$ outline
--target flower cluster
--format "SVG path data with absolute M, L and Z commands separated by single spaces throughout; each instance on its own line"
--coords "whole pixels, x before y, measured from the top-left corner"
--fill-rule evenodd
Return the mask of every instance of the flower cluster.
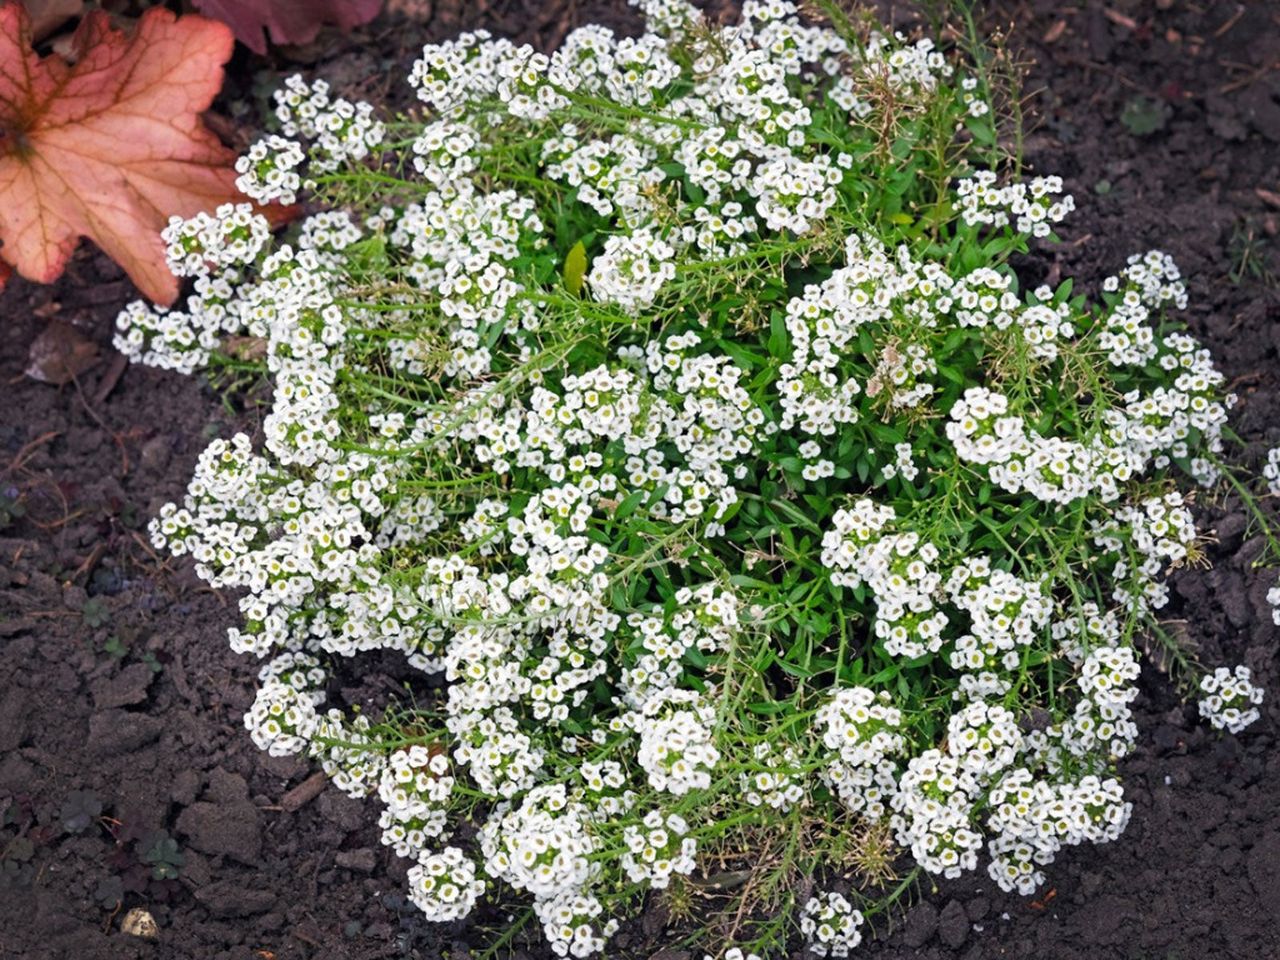
M 753 755 L 760 762 L 761 768 L 753 772 L 745 771 L 739 776 L 744 800 L 754 806 L 767 807 L 786 813 L 797 805 L 805 802 L 806 794 L 802 780 L 793 772 L 799 764 L 799 758 L 794 748 L 789 746 L 778 752 L 766 740 L 754 746 Z
M 1259 706 L 1264 699 L 1264 690 L 1252 683 L 1252 674 L 1248 667 L 1239 664 L 1233 671 L 1225 667 L 1219 667 L 1201 680 L 1200 690 L 1204 695 L 1199 704 L 1200 713 L 1216 728 L 1225 729 L 1232 733 L 1238 733 L 1260 718 Z
M 290 139 L 273 135 L 252 145 L 248 151 L 237 159 L 235 169 L 239 175 L 235 184 L 242 193 L 263 204 L 276 202 L 287 205 L 295 204 L 303 185 L 302 179 L 297 170 L 307 158 L 300 144 Z
M 1268 492 L 1274 496 L 1280 496 L 1280 446 L 1268 450 L 1265 464 L 1263 468 L 1262 474 L 1267 483 Z
M 981 164 L 996 127 L 984 81 L 927 40 L 806 22 L 792 0 L 745 0 L 738 24 L 715 23 L 683 0 L 638 0 L 647 28 L 638 38 L 584 26 L 549 53 L 476 32 L 424 48 L 409 78 L 426 114 L 386 132 L 376 109 L 295 76 L 275 98 L 279 132 L 251 146 L 236 168 L 249 198 L 317 207 L 279 238 L 249 203 L 171 223 L 163 235 L 172 269 L 193 287 L 182 310 L 133 304 L 119 316 L 117 345 L 137 361 L 188 372 L 234 360 L 269 377 L 275 393 L 258 435 L 214 439 L 199 457 L 185 495 L 152 519 L 150 537 L 239 605 L 231 648 L 263 660 L 245 727 L 265 751 L 310 757 L 344 793 L 375 805 L 382 842 L 408 861 L 409 898 L 434 922 L 463 919 L 484 894 L 525 897 L 556 956 L 608 955 L 620 912 L 644 889 L 679 889 L 715 858 L 753 871 L 792 870 L 793 856 L 746 862 L 755 849 L 801 851 L 810 873 L 834 874 L 873 833 L 927 872 L 953 877 L 984 865 L 1001 888 L 1032 893 L 1063 846 L 1115 840 L 1130 816 L 1114 766 L 1136 743 L 1137 637 L 1171 599 L 1164 577 L 1202 556 L 1191 489 L 1221 476 L 1231 398 L 1207 350 L 1176 324 L 1187 290 L 1172 260 L 1156 250 L 1130 259 L 1092 301 L 1062 285 L 1022 291 L 1009 261 L 1072 211 L 1058 177 L 1012 182 Z M 794 907 L 814 955 L 844 956 L 861 941 L 866 899 L 826 892 Z M 380 713 L 340 681 L 349 662 L 375 651 L 404 658 L 411 696 Z M 1243 667 L 1204 677 L 1202 714 L 1234 733 L 1257 716 L 1261 691 Z M 705 946 L 728 959 L 777 954 L 780 924 L 749 920 L 762 938 Z M 787 888 L 780 873 L 723 896 Z
M 894 517 L 892 508 L 877 508 L 870 500 L 858 500 L 851 510 L 838 510 L 832 518 L 833 526 L 823 537 L 823 563 L 833 569 L 832 583 L 856 587 L 867 584 L 876 600 L 874 631 L 887 654 L 910 659 L 940 650 L 949 617 L 934 604 L 942 583 L 935 565 L 940 553 L 935 544 L 923 541 L 917 532 L 889 533 Z
M 385 136 L 385 126 L 374 115 L 374 109 L 371 104 L 332 97 L 327 81 L 317 80 L 309 84 L 298 75 L 286 79 L 284 88 L 275 92 L 275 115 L 286 138 L 301 138 L 309 143 L 307 154 L 312 170 L 318 173 L 333 172 L 349 162 L 362 160 L 381 144 Z M 269 147 L 268 157 L 275 152 Z
M 991 860 L 988 873 L 1003 890 L 1029 894 L 1045 881 L 1040 867 L 1051 862 L 1062 847 L 1088 842 L 1101 843 L 1116 839 L 1126 828 L 1133 805 L 1123 801 L 1123 791 L 1117 779 L 1101 780 L 1091 774 L 1078 781 L 1052 785 L 1036 778 L 1026 769 L 1016 768 L 1004 776 L 990 793 L 988 826 L 993 836 L 990 846 Z
M 459 848 L 450 846 L 437 853 L 425 853 L 409 871 L 408 882 L 410 900 L 423 911 L 430 920 L 442 922 L 458 919 L 467 915 L 485 889 L 485 881 L 477 879 L 475 866 Z
M 1049 237 L 1053 225 L 1063 220 L 1074 208 L 1074 199 L 1069 195 L 1056 199 L 1063 191 L 1063 181 L 1059 176 L 1037 177 L 1026 183 L 1015 183 L 999 186 L 997 173 L 990 170 L 982 170 L 959 182 L 957 193 L 962 220 L 969 225 L 1003 226 L 1013 223 L 1018 232 L 1038 237 Z
M 647 882 L 649 886 L 659 889 L 667 887 L 673 874 L 691 874 L 695 868 L 696 840 L 688 835 L 689 828 L 684 819 L 675 814 L 663 815 L 658 809 L 648 812 L 640 824 L 628 826 L 622 836 L 627 849 L 622 858 L 622 867 L 633 882 Z
M 415 745 L 391 755 L 379 781 L 378 796 L 386 806 L 380 821 L 383 843 L 393 847 L 398 855 L 413 858 L 428 848 L 428 841 L 442 836 L 446 829 L 446 805 L 452 793 L 455 781 L 449 773 L 448 756 L 443 750 L 432 751 L 425 746 Z
M 807 939 L 809 951 L 819 957 L 846 957 L 862 940 L 861 928 L 864 916 L 842 895 L 836 892 L 827 892 L 809 899 L 803 909 L 801 917 L 801 932 Z
M 871 820 L 879 820 L 886 811 L 886 799 L 896 788 L 897 759 L 906 749 L 906 738 L 899 732 L 902 722 L 902 712 L 891 704 L 891 699 L 886 691 L 875 692 L 866 686 L 838 689 L 829 702 L 819 709 L 815 721 L 830 759 L 824 777 L 848 809 Z

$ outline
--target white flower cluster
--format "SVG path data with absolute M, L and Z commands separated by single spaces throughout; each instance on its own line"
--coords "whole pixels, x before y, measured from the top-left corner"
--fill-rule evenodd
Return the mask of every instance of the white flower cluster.
M 970 774 L 981 784 L 989 782 L 1002 771 L 1014 763 L 1023 747 L 1023 737 L 1015 717 L 1008 709 L 996 703 L 974 700 L 952 715 L 948 723 L 947 751 L 958 760 L 960 770 Z
M 1065 505 L 1096 492 L 1105 499 L 1113 496 L 1117 470 L 1127 477 L 1133 469 L 1122 453 L 1105 461 L 1098 451 L 1077 442 L 1044 436 L 1026 428 L 1022 417 L 1009 414 L 1009 400 L 1004 395 L 979 387 L 970 387 L 951 409 L 947 433 L 960 459 L 985 467 L 992 482 L 1011 493 L 1027 492 L 1038 499 Z
M 1079 781 L 1051 784 L 1036 778 L 1023 767 L 1008 772 L 991 791 L 987 799 L 989 808 L 988 827 L 991 832 L 989 874 L 1002 889 L 1030 895 L 1045 881 L 1041 866 L 1051 863 L 1061 848 L 1086 842 L 1103 843 L 1117 839 L 1127 826 L 1133 805 L 1124 801 L 1122 789 L 1115 779 L 1102 780 L 1090 774 Z
M 409 899 L 434 922 L 445 922 L 462 918 L 469 914 L 485 887 L 484 881 L 477 878 L 475 866 L 459 848 L 450 846 L 438 853 L 424 853 L 409 871 L 408 879 Z
M 239 175 L 235 184 L 242 193 L 263 204 L 276 202 L 286 205 L 295 204 L 303 187 L 302 177 L 297 171 L 305 162 L 306 156 L 300 144 L 287 138 L 273 135 L 253 144 L 248 151 L 236 160 L 235 169 Z
M 628 236 L 617 235 L 607 238 L 603 251 L 593 262 L 587 281 L 597 298 L 614 303 L 630 313 L 635 313 L 651 305 L 664 285 L 675 276 L 674 247 L 651 232 L 642 230 Z
M 256 213 L 251 204 L 223 204 L 212 214 L 200 213 L 190 218 L 171 217 L 161 236 L 166 246 L 166 258 L 170 270 L 176 277 L 205 277 L 215 272 L 253 262 L 270 237 L 270 229 L 266 219 Z
M 895 33 L 892 38 L 880 32 L 873 32 L 859 57 L 861 70 L 872 79 L 886 84 L 898 94 L 908 99 L 935 91 L 940 83 L 952 75 L 953 69 L 931 39 L 923 38 L 909 46 L 901 33 Z
M 744 771 L 740 776 L 740 784 L 744 800 L 753 806 L 767 807 L 784 813 L 805 802 L 806 794 L 802 779 L 795 771 L 801 761 L 794 747 L 787 746 L 781 751 L 777 751 L 765 740 L 754 746 L 752 753 L 761 768 L 753 772 Z
M 1052 634 L 1077 664 L 1079 695 L 1073 715 L 1043 732 L 1025 737 L 1013 713 L 986 698 L 1005 694 L 1021 671 L 1024 652 L 1051 623 L 1055 610 L 1048 583 L 1024 580 L 992 566 L 987 557 L 968 558 L 934 581 L 937 555 L 917 556 L 917 540 L 890 532 L 895 519 L 893 509 L 863 499 L 834 515 L 822 547 L 833 581 L 847 586 L 870 585 L 879 606 L 888 590 L 906 591 L 924 583 L 923 598 L 903 603 L 922 612 L 935 609 L 943 595 L 963 616 L 969 630 L 955 639 L 948 658 L 961 675 L 958 695 L 969 699 L 949 721 L 945 752 L 927 751 L 899 766 L 904 749 L 899 712 L 867 688 L 842 689 L 814 718 L 832 755 L 825 777 L 848 807 L 874 819 L 887 803 L 895 811 L 891 821 L 900 841 L 926 869 L 952 877 L 975 866 L 985 833 L 995 880 L 1027 893 L 1043 880 L 1040 870 L 1063 844 L 1111 840 L 1121 832 L 1129 812 L 1114 780 L 1064 780 L 1081 762 L 1125 756 L 1137 736 L 1129 706 L 1136 695 L 1137 661 L 1131 648 L 1114 646 L 1120 633 L 1114 614 L 1091 607 L 1053 622 Z M 1195 536 L 1194 525 L 1176 493 L 1115 511 L 1115 523 L 1096 534 L 1099 545 L 1147 558 L 1136 572 L 1117 559 L 1117 582 L 1141 578 L 1140 599 L 1154 607 L 1163 601 L 1156 576 L 1165 564 L 1184 559 Z M 977 821 L 979 806 L 991 784 L 1028 792 L 1037 802 L 989 818 L 984 829 Z M 900 565 L 882 573 L 880 545 L 888 542 Z M 890 655 L 902 649 L 891 635 L 884 648 Z M 1116 600 L 1128 603 L 1133 595 L 1124 591 Z M 1029 763 L 1045 771 L 1038 778 Z M 1006 783 L 1011 769 L 1019 776 Z
M 804 906 L 801 916 L 801 933 L 806 939 L 809 951 L 819 957 L 846 957 L 862 940 L 861 927 L 864 921 L 863 915 L 842 895 L 836 892 L 825 892 L 809 899 Z
M 386 758 L 374 748 L 370 721 L 366 715 L 359 715 L 350 720 L 339 708 L 331 708 L 327 713 L 319 717 L 313 738 L 309 746 L 310 754 L 319 761 L 324 772 L 334 785 L 354 799 L 361 799 L 376 791 L 386 764 Z
M 487 873 L 519 890 L 525 890 L 538 899 L 546 899 L 581 889 L 589 883 L 598 866 L 589 859 L 596 847 L 587 825 L 590 813 L 585 805 L 571 799 L 563 784 L 545 784 L 530 790 L 517 807 L 501 806 L 482 828 L 479 839 Z
M 875 637 L 883 642 L 885 653 L 909 659 L 940 650 L 949 618 L 936 604 L 942 581 L 936 567 L 938 548 L 912 531 L 893 533 L 889 528 L 895 518 L 892 508 L 878 506 L 864 498 L 832 515 L 832 528 L 824 533 L 822 563 L 832 570 L 832 583 L 856 588 L 866 583 L 876 600 Z
M 117 332 L 113 339 L 114 348 L 134 362 L 189 375 L 205 367 L 211 352 L 219 346 L 223 332 L 220 324 L 212 328 L 194 324 L 190 315 L 160 307 L 152 307 L 142 301 L 133 301 L 116 317 Z
M 554 955 L 579 958 L 591 956 L 603 950 L 609 937 L 618 929 L 619 921 L 611 918 L 601 923 L 599 919 L 605 910 L 599 898 L 589 893 L 567 892 L 562 895 L 536 901 L 534 911 L 543 927 L 545 937 Z
M 1053 612 L 1048 583 L 1024 580 L 1006 571 L 992 568 L 989 557 L 976 555 L 959 563 L 948 573 L 945 588 L 950 601 L 968 616 L 968 631 L 955 639 L 949 657 L 950 666 L 961 672 L 960 693 L 966 696 L 981 697 L 1003 694 L 1009 690 L 1013 678 L 1022 665 L 1025 650 L 1048 623 Z
M 1048 739 L 1039 745 L 1046 748 L 1045 761 L 1055 767 L 1065 761 L 1054 749 L 1056 740 L 1070 754 L 1080 760 L 1101 756 L 1119 759 L 1129 754 L 1139 731 L 1132 718 L 1130 705 L 1137 695 L 1136 683 L 1140 670 L 1133 648 L 1103 645 L 1092 648 L 1083 660 L 1077 680 L 1082 695 L 1072 716 L 1060 724 L 1052 725 L 1046 732 Z M 1078 625 L 1078 619 L 1071 618 L 1060 625 Z M 1109 624 L 1106 639 L 1112 641 Z M 1094 640 L 1104 639 L 1095 634 Z
M 906 740 L 900 731 L 902 712 L 894 707 L 886 691 L 876 692 L 865 686 L 838 689 L 813 719 L 831 758 L 822 776 L 849 810 L 872 820 L 879 820 L 886 812 L 886 800 L 896 789 L 897 758 L 906 750 Z
M 273 679 L 266 681 L 260 688 L 253 704 L 243 720 L 256 746 L 274 756 L 285 756 L 304 752 L 309 746 L 318 724 L 315 700 L 311 694 L 288 683 Z
M 1225 667 L 1219 667 L 1201 680 L 1200 691 L 1204 694 L 1199 703 L 1199 711 L 1215 728 L 1227 730 L 1232 733 L 1239 733 L 1260 718 L 1259 706 L 1265 697 L 1263 689 L 1253 684 L 1251 671 L 1247 666 L 1239 665 L 1232 670 Z
M 1018 232 L 1040 238 L 1049 236 L 1055 223 L 1061 222 L 1075 207 L 1073 197 L 1069 194 L 1058 199 L 1063 189 L 1063 181 L 1059 176 L 1036 177 L 1027 183 L 1013 183 L 997 187 L 998 175 L 992 170 L 981 170 L 960 181 L 957 188 L 960 214 L 965 223 L 971 225 L 1005 226 L 1012 223 Z
M 448 755 L 442 749 L 432 750 L 426 746 L 414 745 L 392 754 L 382 774 L 377 794 L 385 806 L 379 825 L 383 829 L 382 842 L 393 847 L 398 855 L 414 860 L 426 849 L 428 841 L 444 836 L 447 825 L 446 806 L 454 788 L 455 780 L 449 773 Z
M 1017 331 L 1030 361 L 1052 365 L 1067 345 L 1095 338 L 1114 364 L 1144 369 L 1153 360 L 1166 375 L 1123 392 L 1122 404 L 1107 410 L 1100 429 L 1080 441 L 1044 434 L 1028 425 L 1039 420 L 1038 411 L 991 387 L 971 386 L 949 411 L 948 435 L 962 459 L 984 468 L 991 481 L 1006 491 L 1064 505 L 1086 497 L 1118 499 L 1123 484 L 1149 470 L 1180 460 L 1200 483 L 1213 483 L 1218 472 L 1205 457 L 1189 458 L 1190 439 L 1198 434 L 1208 453 L 1219 453 L 1231 397 L 1216 399 L 1224 381 L 1205 350 L 1183 333 L 1158 336 L 1146 321 L 1152 309 L 1186 302 L 1176 269 L 1159 251 L 1132 260 L 1125 272 L 1125 293 L 1113 310 L 1082 328 L 1072 320 L 1068 303 L 1053 303 L 1051 290 L 1039 289 L 1031 305 L 1023 305 L 1011 287 L 1012 275 L 984 267 L 954 278 L 937 263 L 916 263 L 904 246 L 891 254 L 876 238 L 852 236 L 845 243 L 845 265 L 788 302 L 786 322 L 792 357 L 779 368 L 780 426 L 824 438 L 859 420 L 860 398 L 902 409 L 927 411 L 936 390 L 935 342 L 951 328 Z M 806 478 L 820 480 L 830 459 L 821 444 L 805 444 Z M 873 370 L 866 371 L 865 340 L 869 333 L 880 348 Z
M 1022 294 L 1003 254 L 1050 230 L 1073 206 L 1056 177 L 1005 186 L 982 170 L 930 205 L 944 219 L 922 225 L 894 212 L 892 241 L 868 233 L 863 208 L 883 169 L 876 147 L 904 124 L 979 125 L 990 106 L 930 42 L 874 33 L 861 45 L 801 20 L 791 0 L 746 0 L 738 25 L 718 25 L 683 0 L 640 0 L 648 31 L 634 39 L 586 26 L 549 55 L 477 32 L 424 48 L 410 80 L 431 115 L 393 145 L 371 107 L 333 97 L 326 83 L 291 78 L 275 100 L 282 133 L 257 142 L 237 164 L 241 188 L 257 202 L 295 203 L 307 191 L 355 198 L 353 210 L 310 214 L 279 241 L 249 204 L 172 222 L 163 235 L 172 269 L 194 288 L 183 311 L 132 304 L 117 318 L 119 348 L 138 361 L 190 372 L 212 362 L 229 337 L 257 353 L 276 390 L 260 434 L 209 443 L 180 502 L 165 505 L 149 528 L 155 547 L 190 558 L 209 585 L 236 591 L 242 622 L 228 633 L 232 649 L 264 659 L 245 727 L 265 751 L 310 756 L 348 796 L 377 798 L 382 841 L 411 862 L 408 896 L 434 921 L 460 920 L 495 885 L 526 894 L 556 956 L 607 953 L 616 894 L 629 883 L 661 889 L 692 873 L 712 817 L 754 826 L 803 819 L 879 821 L 925 870 L 951 877 L 976 867 L 984 846 L 998 884 L 1030 893 L 1062 846 L 1115 839 L 1130 816 L 1113 765 L 1133 747 L 1137 659 L 1128 637 L 1167 600 L 1166 571 L 1197 559 L 1196 526 L 1173 469 L 1212 482 L 1230 400 L 1206 350 L 1161 321 L 1187 298 L 1177 267 L 1159 251 L 1131 259 L 1092 311 L 1061 289 Z M 379 720 L 326 696 L 328 662 L 378 651 L 397 653 L 430 681 L 420 706 Z M 828 892 L 805 903 L 800 922 L 816 956 L 844 956 L 860 942 L 863 917 L 844 896 Z M 1205 718 L 1234 731 L 1257 716 L 1261 694 L 1240 667 L 1205 678 Z M 938 252 L 975 234 L 989 226 L 993 246 Z M 1027 707 L 1051 689 L 1052 711 L 1042 724 Z
M 697 841 L 688 835 L 688 826 L 684 819 L 675 814 L 663 815 L 658 809 L 647 813 L 640 824 L 628 826 L 622 835 L 626 850 L 622 857 L 622 867 L 633 882 L 646 882 L 654 889 L 666 889 L 673 874 L 689 875 L 696 867 Z
M 211 352 L 217 349 L 225 337 L 243 331 L 236 288 L 243 280 L 244 268 L 255 260 L 270 240 L 269 222 L 248 204 L 224 204 L 212 214 L 200 213 L 188 219 L 173 217 L 162 233 L 169 269 L 178 277 L 194 277 L 194 289 L 184 312 L 151 306 L 139 300 L 129 304 L 116 320 L 115 348 L 135 362 L 188 374 L 207 366 Z
M 1274 496 L 1280 496 L 1280 446 L 1268 450 L 1262 473 L 1267 483 L 1268 493 Z
M 1115 590 L 1112 598 L 1118 603 L 1140 610 L 1159 609 L 1168 602 L 1169 587 L 1159 578 L 1169 567 L 1185 564 L 1199 537 L 1192 514 L 1180 493 L 1173 491 L 1161 497 L 1150 497 L 1137 504 L 1129 504 L 1115 511 L 1107 521 L 1096 522 L 1093 530 L 1094 542 L 1106 552 L 1117 556 L 1114 565 Z
M 639 733 L 638 761 L 647 774 L 649 784 L 656 790 L 665 791 L 677 796 L 710 786 L 712 772 L 721 756 L 714 742 L 714 709 L 691 692 L 673 691 L 663 697 L 650 698 L 632 720 Z
M 311 169 L 318 173 L 331 172 L 346 164 L 363 160 L 384 141 L 385 131 L 383 123 L 375 118 L 373 105 L 363 102 L 353 103 L 342 98 L 331 97 L 327 81 L 317 80 L 309 84 L 297 74 L 286 79 L 284 88 L 275 92 L 275 115 L 285 137 L 310 141 L 307 153 Z
M 955 757 L 932 748 L 910 759 L 890 803 L 894 812 L 890 820 L 898 842 L 910 850 L 914 860 L 929 872 L 952 878 L 975 868 L 983 837 L 974 824 L 974 810 L 981 797 L 982 785 L 978 778 L 966 771 Z

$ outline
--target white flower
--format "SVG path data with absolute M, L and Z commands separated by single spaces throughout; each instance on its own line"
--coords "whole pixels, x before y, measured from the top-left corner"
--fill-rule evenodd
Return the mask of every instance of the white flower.
M 1202 678 L 1199 688 L 1204 695 L 1199 702 L 1199 711 L 1215 728 L 1227 730 L 1232 733 L 1239 733 L 1260 718 L 1259 706 L 1264 698 L 1264 690 L 1251 682 L 1252 676 L 1250 668 L 1239 664 L 1234 670 L 1224 667 L 1217 667 L 1213 673 Z
M 439 853 L 424 852 L 408 873 L 409 899 L 426 914 L 427 919 L 434 922 L 445 922 L 460 919 L 468 915 L 479 897 L 485 890 L 485 882 L 476 878 L 476 867 L 457 847 L 447 847 Z
M 863 915 L 842 895 L 832 890 L 810 898 L 804 906 L 801 917 L 801 932 L 806 938 L 809 951 L 819 957 L 846 957 L 862 940 L 860 928 L 863 922 Z
M 1274 496 L 1280 496 L 1280 446 L 1268 450 L 1265 464 L 1262 472 L 1267 484 L 1268 492 Z
M 652 304 L 665 284 L 675 277 L 674 248 L 651 232 L 641 231 L 629 236 L 614 235 L 607 238 L 602 252 L 594 258 L 586 281 L 598 299 L 616 304 L 629 313 L 636 313 Z
M 640 825 L 631 825 L 625 828 L 623 838 L 626 849 L 622 856 L 622 867 L 633 882 L 647 882 L 650 887 L 656 889 L 666 889 L 673 874 L 689 875 L 695 869 L 697 845 L 695 838 L 688 836 L 689 828 L 683 817 L 673 814 L 664 815 L 657 809 L 646 814 Z
M 308 693 L 287 682 L 272 678 L 266 681 L 260 689 L 250 710 L 245 715 L 244 722 L 256 745 L 274 757 L 302 753 L 306 748 L 318 725 L 314 701 Z

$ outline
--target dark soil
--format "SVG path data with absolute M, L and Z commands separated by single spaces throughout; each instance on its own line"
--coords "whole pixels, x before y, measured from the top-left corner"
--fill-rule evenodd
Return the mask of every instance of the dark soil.
M 210 437 L 254 425 L 263 391 L 243 384 L 231 409 L 204 381 L 137 368 L 113 369 L 109 340 L 113 316 L 134 293 L 113 264 L 85 248 L 56 286 L 14 283 L 0 298 L 0 696 L 0 879 L 0 956 L 31 958 L 289 958 L 463 957 L 486 938 L 476 925 L 440 928 L 421 923 L 401 896 L 404 862 L 379 845 L 370 809 L 320 784 L 302 762 L 270 759 L 253 747 L 239 721 L 252 696 L 254 664 L 228 650 L 222 631 L 236 620 L 234 603 L 205 589 L 183 565 L 155 555 L 145 541 L 145 522 L 163 502 L 181 495 L 196 456 Z M 1190 279 L 1190 327 L 1210 347 L 1242 398 L 1233 419 L 1251 465 L 1280 438 L 1280 158 L 1280 3 L 1061 3 L 1037 0 L 987 11 L 989 25 L 1011 25 L 1014 46 L 1031 61 L 1030 106 L 1040 125 L 1025 145 L 1034 169 L 1064 174 L 1079 206 L 1061 245 L 1021 264 L 1030 279 L 1074 275 L 1087 290 L 1131 254 L 1156 246 L 1171 252 Z M 1238 738 L 1206 731 L 1157 669 L 1147 669 L 1138 706 L 1143 745 L 1122 771 L 1135 814 L 1127 834 L 1114 845 L 1068 851 L 1049 871 L 1050 885 L 1036 901 L 1007 896 L 977 878 L 929 891 L 860 955 L 882 960 L 1280 958 L 1280 724 L 1280 664 L 1265 594 L 1274 576 L 1251 570 L 1261 547 L 1234 497 L 1201 502 L 1203 520 L 1216 530 L 1212 570 L 1177 574 L 1169 627 L 1210 664 L 1245 662 L 1269 691 L 1263 721 Z M 552 47 L 574 22 L 635 23 L 622 5 L 402 0 L 370 27 L 270 61 L 237 55 L 222 110 L 245 129 L 276 76 L 301 66 L 370 99 L 395 90 L 420 44 L 476 25 Z M 60 388 L 24 378 L 29 345 L 51 320 L 63 321 L 103 346 L 99 362 Z M 650 918 L 620 932 L 607 955 L 682 960 Z M 1163 128 L 1138 137 L 1120 119 L 1137 97 L 1155 105 Z M 154 943 L 119 933 L 123 913 L 146 905 L 160 927 Z M 26 511 L 18 518 L 5 511 L 16 498 Z M 384 683 L 376 668 L 361 685 Z

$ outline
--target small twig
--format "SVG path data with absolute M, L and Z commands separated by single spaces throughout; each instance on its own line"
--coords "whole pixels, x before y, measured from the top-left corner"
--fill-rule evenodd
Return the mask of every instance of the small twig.
M 136 530 L 131 532 L 133 538 L 157 565 L 163 568 L 167 565 L 167 561 L 163 560 L 158 555 L 147 540 Z
M 1234 14 L 1218 28 L 1213 32 L 1212 37 L 1217 38 L 1221 37 L 1233 27 L 1243 16 L 1246 11 L 1246 5 L 1242 3 L 1238 3 Z
M 1105 8 L 1103 11 L 1104 16 L 1110 21 L 1131 31 L 1138 31 L 1138 23 L 1132 18 L 1128 16 L 1110 8 Z
M 124 354 L 116 353 L 102 379 L 94 395 L 95 404 L 102 404 L 114 388 L 128 365 L 128 361 Z
M 60 431 L 48 431 L 24 445 L 13 458 L 5 472 L 14 472 L 22 468 L 27 460 L 32 456 L 37 448 L 51 441 L 60 435 Z
M 1246 75 L 1235 80 L 1227 83 L 1218 88 L 1218 93 L 1225 94 L 1251 85 L 1268 73 L 1280 67 L 1280 61 L 1275 61 L 1256 66 L 1249 64 L 1243 64 L 1232 61 L 1223 60 L 1218 62 L 1223 66 L 1230 68 L 1247 70 Z
M 107 918 L 104 928 L 104 934 L 109 933 L 116 917 L 119 913 L 123 905 L 122 901 L 117 900 L 114 908 Z
M 278 809 L 288 813 L 293 813 L 322 793 L 327 783 L 327 777 L 323 771 L 317 771 L 296 787 L 287 792 L 282 798 Z
M 119 449 L 122 460 L 121 476 L 127 476 L 129 471 L 129 462 L 126 448 L 118 433 L 110 428 L 89 402 L 84 392 L 78 377 L 73 374 L 71 379 L 80 400 L 85 410 L 104 432 L 108 434 Z
M 87 579 L 99 562 L 106 551 L 107 547 L 106 542 L 99 542 L 87 557 L 79 566 L 69 579 L 73 582 L 83 575 Z

